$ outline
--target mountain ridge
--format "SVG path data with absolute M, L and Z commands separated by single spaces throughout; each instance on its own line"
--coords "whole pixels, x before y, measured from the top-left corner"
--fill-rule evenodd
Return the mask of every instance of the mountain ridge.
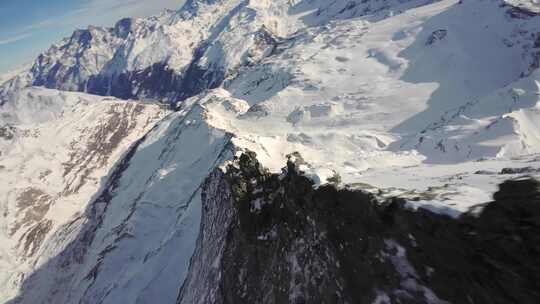
M 277 3 L 267 2 L 229 1 L 189 1 L 178 11 L 169 10 L 160 15 L 143 19 L 124 18 L 110 28 L 92 26 L 84 30 L 76 30 L 71 37 L 63 40 L 38 57 L 30 70 L 0 87 L 0 95 L 6 96 L 11 90 L 31 85 L 63 90 L 84 92 L 106 96 L 113 96 L 125 99 L 142 98 L 160 99 L 172 103 L 196 95 L 205 89 L 217 87 L 231 71 L 244 64 L 242 58 L 254 43 L 253 36 L 263 26 L 279 36 L 302 27 L 325 23 L 334 18 L 350 18 L 383 11 L 396 3 L 415 3 L 416 7 L 433 1 L 406 1 L 388 0 L 380 2 L 338 1 L 330 5 L 326 4 L 282 1 Z M 231 41 L 223 41 L 219 37 L 226 27 L 234 27 L 234 22 L 249 22 L 250 18 L 256 21 L 247 32 L 235 33 L 244 39 L 241 44 L 231 45 Z M 320 7 L 311 19 L 303 16 L 305 10 L 313 10 Z M 276 16 L 285 17 L 289 14 L 302 16 L 292 18 L 290 22 L 284 17 L 279 25 Z M 195 86 L 190 83 L 202 78 L 203 82 Z M 234 48 L 223 53 L 219 47 Z M 189 75 L 192 69 L 197 76 Z M 184 91 L 182 96 L 176 91 Z M 159 78 L 152 78 L 154 74 Z

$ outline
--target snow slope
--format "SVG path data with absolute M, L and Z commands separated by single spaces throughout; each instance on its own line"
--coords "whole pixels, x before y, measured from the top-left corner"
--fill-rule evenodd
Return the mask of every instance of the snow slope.
M 2 245 L 0 250 L 1 282 L 0 300 L 4 301 L 15 295 L 18 287 L 28 274 L 45 263 L 50 255 L 58 253 L 63 243 L 54 241 L 53 235 L 62 230 L 61 226 L 81 215 L 87 203 L 100 187 L 108 172 L 125 153 L 133 142 L 143 135 L 168 112 L 160 105 L 123 102 L 112 98 L 105 98 L 76 93 L 68 93 L 38 88 L 30 88 L 21 91 L 0 109 L 0 206 L 2 213 L 0 220 L 0 238 Z
M 28 278 L 22 287 L 22 292 L 15 303 L 35 303 L 41 301 L 52 303 L 119 303 L 147 303 L 152 300 L 161 303 L 174 303 L 181 283 L 186 273 L 198 233 L 200 217 L 200 186 L 211 170 L 230 157 L 233 151 L 229 144 L 230 134 L 210 126 L 204 122 L 205 108 L 197 104 L 184 111 L 171 114 L 140 140 L 117 166 L 88 206 L 86 211 L 67 224 L 54 235 L 51 244 L 64 244 L 62 252 L 49 260 Z
M 539 17 L 514 18 L 509 15 L 508 8 L 499 6 L 496 1 L 440 1 L 382 20 L 362 18 L 336 22 L 298 32 L 285 43 L 281 52 L 264 60 L 260 65 L 244 69 L 237 78 L 225 84 L 226 95 L 246 101 L 252 107 L 244 117 L 230 122 L 232 132 L 240 135 L 234 140 L 238 145 L 256 151 L 264 164 L 277 172 L 286 155 L 298 150 L 312 167 L 306 170 L 324 183 L 336 170 L 347 184 L 366 183 L 381 188 L 411 188 L 426 192 L 429 186 L 441 187 L 448 183 L 447 178 L 434 178 L 438 176 L 454 176 L 459 185 L 443 191 L 451 193 L 468 193 L 448 200 L 448 204 L 462 203 L 461 209 L 488 200 L 499 177 L 484 175 L 481 182 L 470 168 L 481 166 L 486 170 L 499 171 L 502 166 L 526 166 L 511 157 L 533 158 L 538 148 L 535 109 L 538 102 L 537 73 L 532 71 L 538 47 L 535 43 L 540 23 Z M 494 162 L 473 163 L 484 158 L 497 158 Z M 470 176 L 470 182 L 457 180 L 460 175 Z M 419 177 L 418 172 L 433 172 Z

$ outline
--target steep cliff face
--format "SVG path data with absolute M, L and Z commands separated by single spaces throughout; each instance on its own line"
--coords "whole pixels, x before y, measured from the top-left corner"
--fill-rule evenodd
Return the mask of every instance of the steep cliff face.
M 540 299 L 539 271 L 540 259 L 540 202 L 539 183 L 531 178 L 502 183 L 493 200 L 479 214 L 468 213 L 456 219 L 422 210 L 417 212 L 407 209 L 403 200 L 397 199 L 380 202 L 371 194 L 349 189 L 338 190 L 330 184 L 313 189 L 313 183 L 298 171 L 299 163 L 290 161 L 282 175 L 271 174 L 260 165 L 253 153 L 246 153 L 229 166 L 226 172 L 215 170 L 203 187 L 203 218 L 197 248 L 192 260 L 189 276 L 184 284 L 177 303 L 535 303 Z

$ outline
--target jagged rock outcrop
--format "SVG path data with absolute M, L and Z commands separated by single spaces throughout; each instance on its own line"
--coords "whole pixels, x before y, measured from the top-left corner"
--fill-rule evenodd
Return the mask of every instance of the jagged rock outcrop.
M 414 211 L 408 209 L 404 200 L 396 199 L 380 202 L 371 194 L 349 189 L 339 189 L 327 184 L 314 190 L 312 181 L 302 175 L 296 164 L 290 160 L 282 175 L 271 174 L 259 164 L 254 153 L 245 153 L 229 166 L 225 172 L 215 170 L 203 187 L 203 219 L 197 248 L 191 264 L 190 273 L 183 286 L 177 303 L 537 303 L 540 299 L 540 202 L 539 183 L 532 179 L 512 180 L 502 184 L 492 203 L 487 204 L 479 214 L 472 211 L 456 219 L 422 210 Z

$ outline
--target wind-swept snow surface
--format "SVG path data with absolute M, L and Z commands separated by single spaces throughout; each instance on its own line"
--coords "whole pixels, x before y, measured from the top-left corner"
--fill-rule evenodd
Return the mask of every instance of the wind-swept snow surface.
M 323 183 L 337 171 L 345 183 L 377 188 L 389 188 L 389 193 L 398 194 L 412 189 L 427 193 L 440 188 L 429 196 L 443 210 L 447 208 L 464 211 L 470 206 L 488 200 L 501 177 L 496 174 L 476 175 L 477 170 L 498 172 L 505 166 L 530 166 L 539 147 L 537 134 L 538 74 L 534 72 L 540 19 L 536 16 L 523 19 L 514 18 L 494 1 L 443 1 L 407 11 L 383 20 L 363 18 L 332 22 L 322 27 L 310 28 L 299 32 L 279 46 L 278 54 L 267 58 L 257 66 L 243 70 L 238 77 L 224 85 L 231 96 L 245 101 L 252 106 L 240 119 L 231 120 L 232 132 L 243 135 L 234 140 L 239 145 L 255 150 L 265 165 L 277 171 L 286 154 L 298 150 L 311 166 L 309 170 Z M 440 198 L 438 191 L 447 192 Z

